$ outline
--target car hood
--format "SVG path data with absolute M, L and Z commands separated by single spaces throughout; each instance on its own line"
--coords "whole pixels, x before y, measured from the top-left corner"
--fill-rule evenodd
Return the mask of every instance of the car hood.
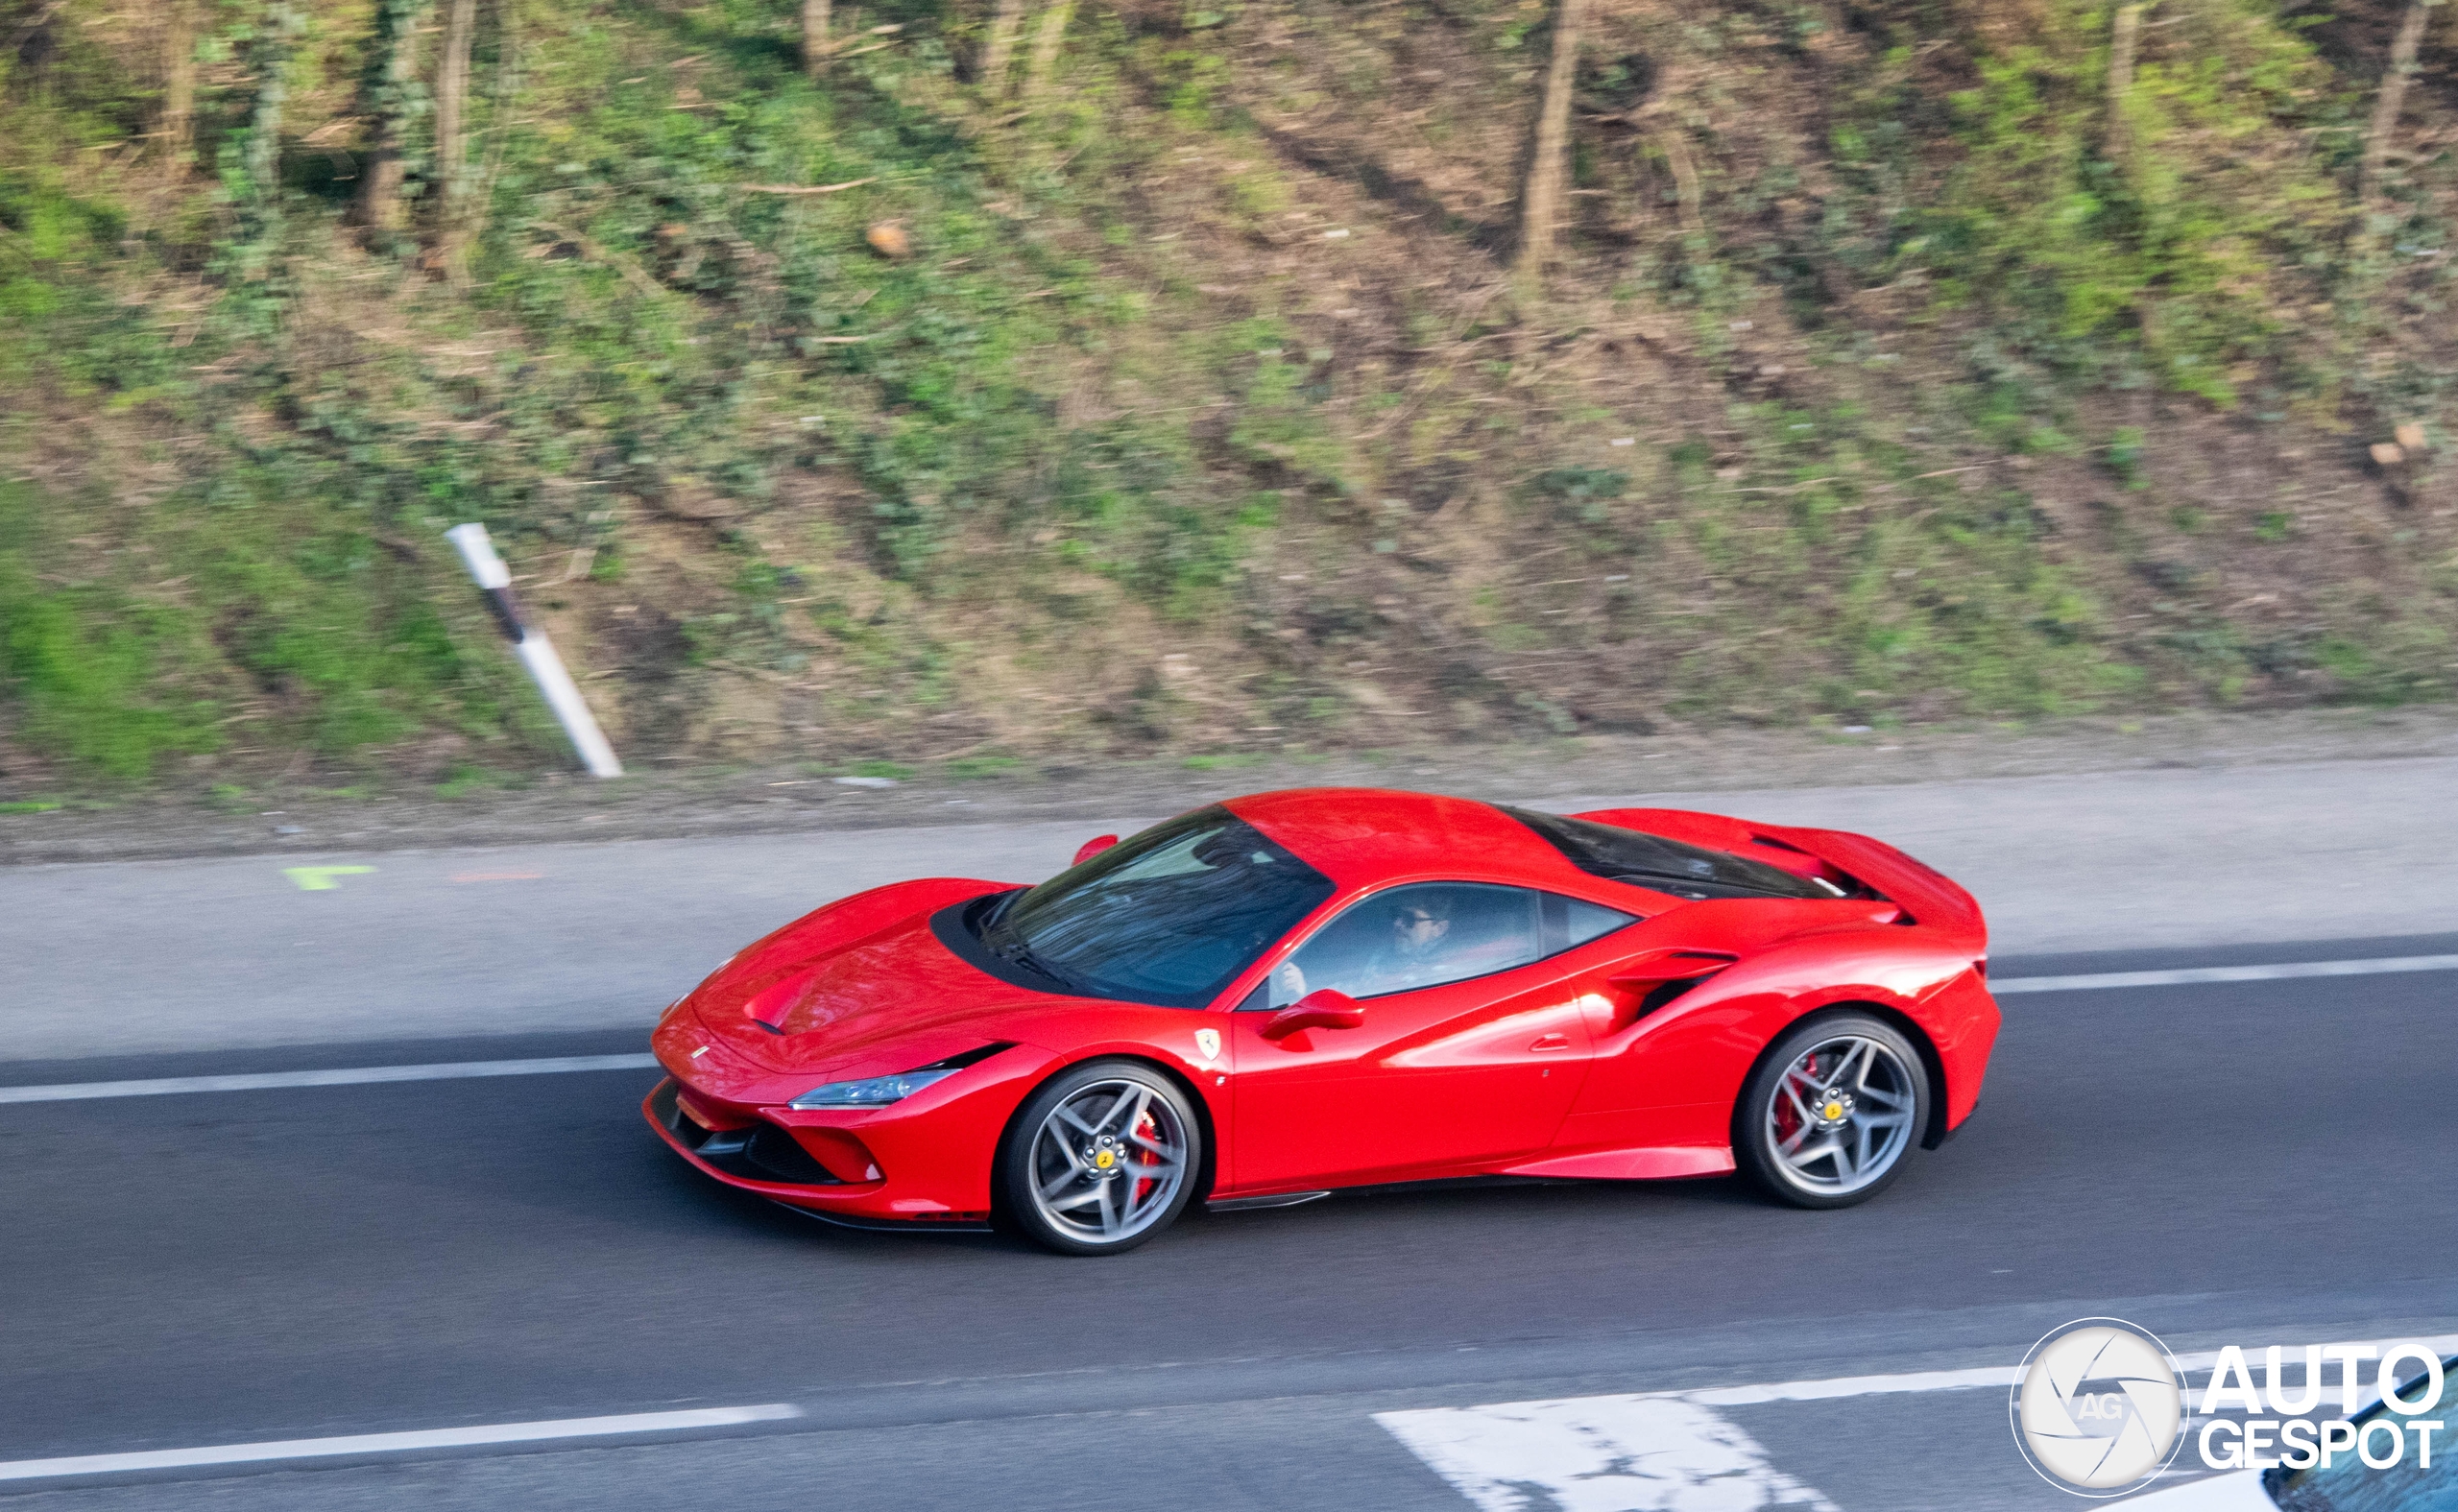
M 744 1062 L 776 1071 L 846 1069 L 855 1075 L 888 1074 L 978 1046 L 1025 1010 L 1049 1006 L 1054 999 L 999 981 L 956 957 L 932 934 L 930 916 L 952 902 L 995 889 L 996 883 L 882 890 L 903 896 L 867 895 L 807 919 L 750 948 L 677 1006 L 693 1017 L 707 1039 Z M 861 1063 L 880 1056 L 900 1062 L 873 1067 Z

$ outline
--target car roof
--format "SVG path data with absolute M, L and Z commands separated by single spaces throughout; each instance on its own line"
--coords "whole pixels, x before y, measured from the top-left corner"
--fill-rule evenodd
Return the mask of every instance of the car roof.
M 1453 797 L 1379 789 L 1324 787 L 1269 792 L 1228 801 L 1224 806 L 1326 875 L 1343 891 L 1391 876 L 1447 873 L 1512 876 L 1531 885 L 1573 883 L 1582 876 L 1540 835 L 1489 804 Z

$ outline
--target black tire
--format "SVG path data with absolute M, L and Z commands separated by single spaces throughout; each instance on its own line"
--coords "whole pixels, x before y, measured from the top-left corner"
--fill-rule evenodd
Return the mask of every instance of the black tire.
M 1193 1196 L 1204 1157 L 1202 1126 L 1190 1100 L 1171 1079 L 1147 1063 L 1108 1058 L 1071 1068 L 1036 1090 L 1014 1117 L 995 1160 L 994 1189 L 1000 1218 L 1033 1240 L 1059 1253 L 1075 1256 L 1115 1256 L 1145 1243 L 1174 1222 Z
M 1795 1025 L 1776 1039 L 1746 1084 L 1733 1115 L 1732 1135 L 1736 1164 L 1767 1194 L 1791 1206 L 1820 1210 L 1849 1207 L 1868 1200 L 1895 1181 L 1927 1127 L 1930 1091 L 1924 1063 L 1913 1044 L 1895 1027 L 1866 1012 L 1844 1011 L 1819 1015 Z M 1796 1065 L 1807 1074 L 1792 1078 Z

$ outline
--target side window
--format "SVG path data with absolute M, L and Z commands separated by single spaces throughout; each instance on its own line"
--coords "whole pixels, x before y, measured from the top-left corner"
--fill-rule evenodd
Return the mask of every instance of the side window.
M 1633 916 L 1611 908 L 1578 900 L 1546 894 L 1542 896 L 1547 908 L 1548 954 L 1587 943 L 1635 921 Z
M 1251 1010 L 1284 1008 L 1312 991 L 1331 987 L 1359 999 L 1405 992 L 1487 975 L 1538 961 L 1633 923 L 1634 916 L 1589 902 L 1530 889 L 1477 883 L 1428 883 L 1400 887 L 1361 899 L 1314 934 L 1241 1005 Z
M 1285 1006 L 1311 991 L 1331 987 L 1359 999 L 1405 992 L 1501 972 L 1543 958 L 1540 893 L 1530 890 L 1486 884 L 1434 883 L 1397 887 L 1361 900 L 1326 925 L 1272 974 L 1270 1006 Z

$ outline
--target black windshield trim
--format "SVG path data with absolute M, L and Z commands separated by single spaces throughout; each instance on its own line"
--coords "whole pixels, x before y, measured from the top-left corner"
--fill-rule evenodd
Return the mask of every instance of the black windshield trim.
M 979 936 L 990 913 L 1029 890 L 1022 887 L 970 899 L 936 911 L 929 920 L 933 936 L 962 961 L 1007 984 L 1052 996 L 1103 996 L 1096 993 L 1086 993 L 1062 980 L 1029 969 L 989 948 Z

